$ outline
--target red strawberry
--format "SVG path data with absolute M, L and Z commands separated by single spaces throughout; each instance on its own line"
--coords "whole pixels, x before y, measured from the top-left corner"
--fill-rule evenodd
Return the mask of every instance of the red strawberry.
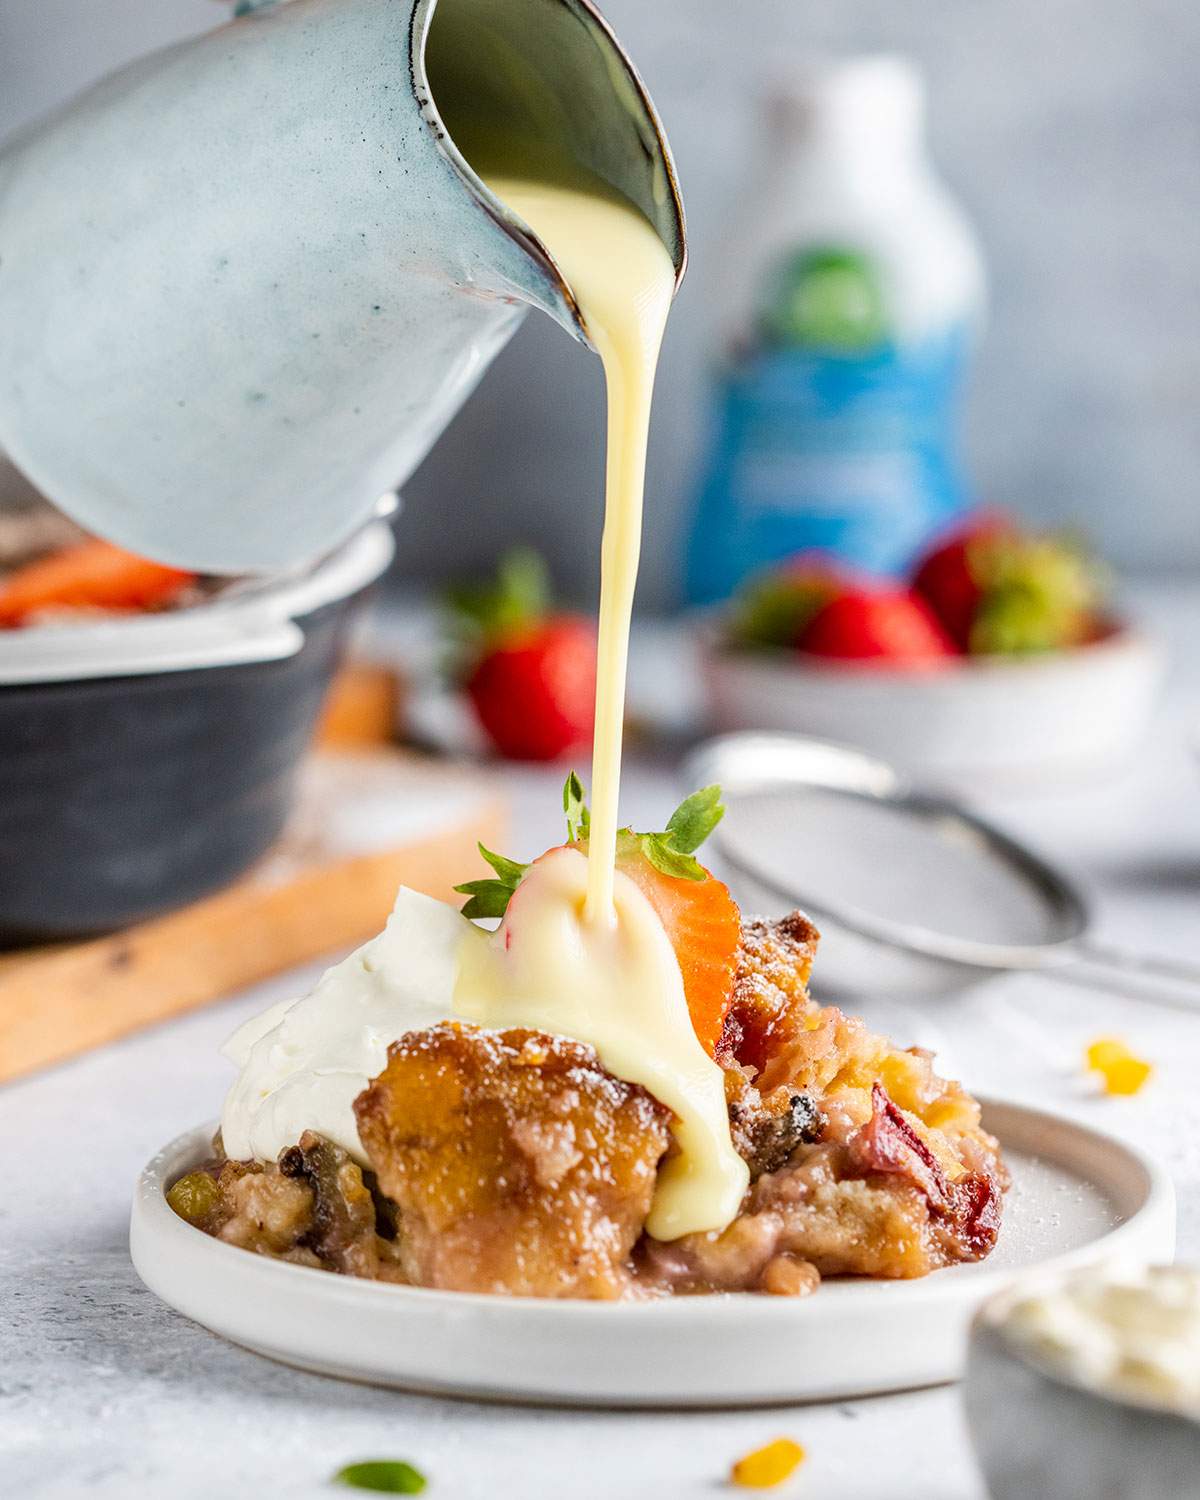
M 467 679 L 466 688 L 481 724 L 499 753 L 511 759 L 550 760 L 587 746 L 592 736 L 596 671 L 596 635 L 589 620 L 563 614 L 508 636 L 485 652 Z
M 909 663 L 932 662 L 954 655 L 953 644 L 924 600 L 906 589 L 883 589 L 875 591 L 855 590 L 844 593 L 827 604 L 811 621 L 799 640 L 799 649 L 816 655 L 844 659 L 876 659 Z
M 503 558 L 495 583 L 452 591 L 448 598 L 465 665 L 461 677 L 480 723 L 499 754 L 517 760 L 550 760 L 586 746 L 592 735 L 596 670 L 596 643 L 594 625 L 584 617 L 551 611 L 545 566 L 536 553 L 518 550 Z
M 752 576 L 743 584 L 732 602 L 728 626 L 730 644 L 747 647 L 793 647 L 809 621 L 827 602 L 845 589 L 854 586 L 853 578 L 819 553 L 802 553 L 778 566 Z
M 974 654 L 1025 653 L 1066 648 L 1095 638 L 1102 623 L 1099 612 L 1104 576 L 1078 544 L 1068 538 L 1022 532 L 1004 515 L 986 512 L 931 551 L 916 569 L 914 588 L 927 599 L 958 646 Z
M 960 650 L 966 652 L 981 596 L 981 581 L 972 565 L 972 554 L 989 539 L 1014 533 L 1015 528 L 1011 519 L 999 511 L 986 511 L 974 516 L 936 544 L 920 561 L 913 578 L 913 587 L 932 607 L 947 632 Z

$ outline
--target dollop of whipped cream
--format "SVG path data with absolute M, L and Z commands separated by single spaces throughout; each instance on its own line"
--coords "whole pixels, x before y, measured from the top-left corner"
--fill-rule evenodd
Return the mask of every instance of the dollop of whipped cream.
M 352 1107 L 354 1099 L 386 1065 L 388 1045 L 403 1035 L 456 1017 L 454 994 L 464 944 L 486 941 L 487 934 L 445 903 L 402 887 L 384 931 L 325 973 L 313 991 L 304 998 L 279 1003 L 241 1026 L 221 1049 L 240 1071 L 225 1101 L 220 1124 L 226 1152 L 233 1159 L 274 1160 L 306 1130 L 316 1130 L 366 1164 Z
M 1073 1380 L 1110 1393 L 1200 1416 L 1200 1271 L 1182 1265 L 1144 1268 L 1103 1267 L 1015 1302 L 1001 1325 L 1007 1338 Z

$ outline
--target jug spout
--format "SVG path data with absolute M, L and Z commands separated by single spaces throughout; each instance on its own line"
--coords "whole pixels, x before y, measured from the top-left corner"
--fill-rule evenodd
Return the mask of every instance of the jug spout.
M 669 150 L 643 85 L 590 0 L 283 0 L 127 68 L 0 149 L 0 445 L 41 489 L 89 529 L 163 560 L 215 572 L 288 568 L 334 546 L 416 467 L 531 304 L 586 340 L 575 304 L 544 245 L 488 191 L 477 171 L 480 144 L 509 129 L 527 146 L 573 160 L 632 200 L 656 226 L 682 275 L 686 238 Z
M 656 228 L 676 266 L 677 284 L 686 267 L 686 228 L 674 165 L 666 135 L 643 82 L 593 0 L 417 0 L 412 31 L 412 63 L 422 106 L 447 155 L 505 232 L 511 235 L 543 275 L 531 279 L 526 266 L 517 294 L 557 319 L 572 334 L 588 341 L 574 298 L 542 241 L 491 192 L 478 170 L 499 167 L 504 175 L 569 176 L 579 168 L 630 200 Z

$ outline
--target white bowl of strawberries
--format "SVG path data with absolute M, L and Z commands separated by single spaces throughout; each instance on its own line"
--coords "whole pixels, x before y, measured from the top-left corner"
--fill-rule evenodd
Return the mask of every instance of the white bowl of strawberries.
M 906 583 L 849 573 L 821 556 L 801 555 L 749 580 L 725 611 L 703 629 L 703 674 L 711 720 L 716 728 L 797 731 L 854 744 L 923 779 L 951 783 L 1043 777 L 1109 769 L 1131 755 L 1147 725 L 1164 667 L 1159 642 L 1109 611 L 1104 572 L 1071 540 L 1027 532 L 1001 512 L 976 515 L 927 551 Z

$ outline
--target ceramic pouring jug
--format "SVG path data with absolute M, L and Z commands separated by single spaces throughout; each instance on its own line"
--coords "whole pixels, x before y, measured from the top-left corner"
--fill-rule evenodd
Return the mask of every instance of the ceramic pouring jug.
M 669 150 L 644 86 L 590 0 L 294 0 L 244 9 L 241 18 L 122 70 L 0 150 L 0 445 L 41 489 L 85 526 L 139 552 L 216 573 L 289 567 L 333 546 L 365 519 L 381 493 L 402 482 L 423 457 L 530 305 L 541 308 L 586 342 L 577 307 L 543 244 L 485 188 L 451 134 L 460 119 L 479 140 L 502 128 L 578 161 L 640 206 L 659 231 L 683 274 L 685 232 Z

